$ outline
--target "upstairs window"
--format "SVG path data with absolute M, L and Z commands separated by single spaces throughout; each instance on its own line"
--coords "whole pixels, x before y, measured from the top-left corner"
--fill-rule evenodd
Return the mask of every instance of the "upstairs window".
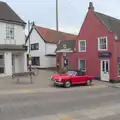
M 107 37 L 102 37 L 98 38 L 98 50 L 101 51 L 109 49 L 108 48 L 108 41 Z
M 39 50 L 39 43 L 34 43 L 36 44 L 31 44 L 31 50 Z
M 12 24 L 6 24 L 6 39 L 14 39 L 14 25 Z
M 79 40 L 79 52 L 86 52 L 86 40 Z

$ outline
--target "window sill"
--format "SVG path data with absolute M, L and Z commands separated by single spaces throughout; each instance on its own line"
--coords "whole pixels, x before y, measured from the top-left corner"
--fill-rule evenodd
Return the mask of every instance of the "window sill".
M 81 52 L 85 53 L 87 51 L 78 51 Z
M 100 49 L 97 51 L 108 51 L 108 49 Z
M 30 50 L 33 51 L 38 51 L 36 50 Z M 39 50 L 39 49 L 38 48 L 38 50 Z

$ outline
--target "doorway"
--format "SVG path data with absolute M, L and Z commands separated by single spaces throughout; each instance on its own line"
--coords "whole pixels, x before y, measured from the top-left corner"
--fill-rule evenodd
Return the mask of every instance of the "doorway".
M 110 73 L 109 60 L 101 60 L 101 80 L 105 81 L 109 81 L 110 77 Z

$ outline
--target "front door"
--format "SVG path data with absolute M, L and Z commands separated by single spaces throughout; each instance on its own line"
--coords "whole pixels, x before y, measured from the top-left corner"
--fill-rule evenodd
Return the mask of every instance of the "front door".
M 109 81 L 110 75 L 110 69 L 109 64 L 109 60 L 101 60 L 101 80 L 105 81 Z

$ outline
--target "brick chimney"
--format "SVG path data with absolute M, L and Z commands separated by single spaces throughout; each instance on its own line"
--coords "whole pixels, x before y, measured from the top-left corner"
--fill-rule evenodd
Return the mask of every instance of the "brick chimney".
M 89 10 L 93 10 L 94 12 L 94 7 L 92 2 L 89 2 L 89 7 L 88 8 Z

